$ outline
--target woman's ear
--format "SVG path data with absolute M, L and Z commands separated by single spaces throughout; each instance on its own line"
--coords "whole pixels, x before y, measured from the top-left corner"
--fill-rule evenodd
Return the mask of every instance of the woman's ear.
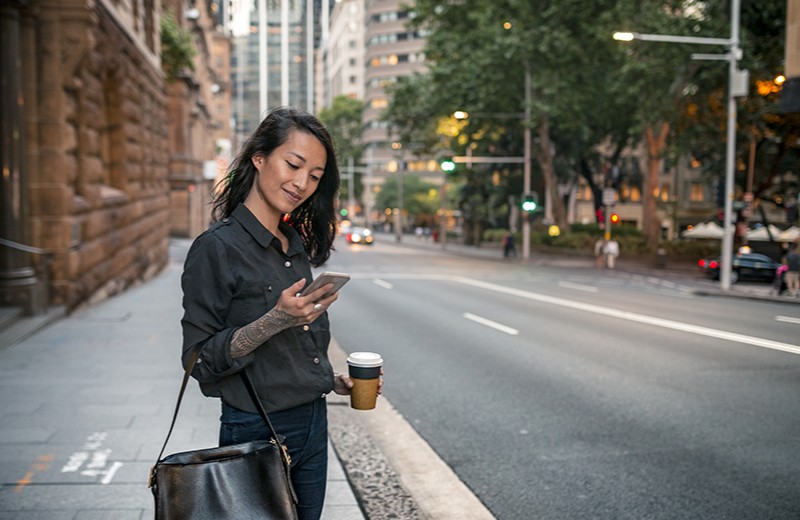
M 257 168 L 259 168 L 262 166 L 264 159 L 263 155 L 259 154 L 256 154 L 251 157 L 252 164 Z

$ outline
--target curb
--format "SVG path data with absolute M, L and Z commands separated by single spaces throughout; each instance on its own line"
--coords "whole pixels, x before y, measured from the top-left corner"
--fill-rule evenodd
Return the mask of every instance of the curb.
M 360 505 L 369 520 L 399 519 L 410 520 L 443 520 L 455 518 L 463 520 L 496 520 L 487 508 L 430 446 L 397 411 L 385 397 L 380 398 L 375 409 L 367 412 L 351 410 L 348 397 L 331 394 L 328 399 L 331 420 L 329 426 L 331 440 Z M 347 354 L 333 338 L 329 350 L 329 356 L 334 367 L 345 367 Z

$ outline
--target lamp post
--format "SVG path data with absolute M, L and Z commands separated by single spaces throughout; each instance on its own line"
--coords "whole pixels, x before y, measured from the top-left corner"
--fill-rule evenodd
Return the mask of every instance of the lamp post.
M 369 173 L 369 166 L 364 167 L 355 165 L 353 156 L 348 157 L 348 165 L 345 171 L 340 172 L 342 179 L 347 179 L 348 185 L 348 196 L 347 209 L 351 219 L 352 219 L 355 214 L 355 208 L 356 204 L 355 199 L 355 177 L 356 173 L 362 174 Z M 364 186 L 364 190 L 362 192 L 362 207 L 367 207 L 365 200 L 367 196 L 366 193 L 366 186 Z M 369 215 L 365 213 L 365 227 L 369 227 Z M 367 183 L 362 179 L 362 185 Z
M 391 145 L 392 149 L 396 152 L 396 158 L 397 168 L 396 172 L 397 190 L 397 207 L 395 217 L 395 238 L 398 243 L 402 241 L 403 223 L 403 216 L 402 218 L 404 200 L 402 171 L 401 162 L 401 154 L 402 144 L 399 142 L 393 142 Z
M 525 75 L 525 97 L 523 113 L 501 113 L 487 114 L 492 117 L 503 118 L 519 118 L 523 119 L 524 133 L 523 137 L 524 143 L 523 157 L 514 156 L 508 157 L 475 156 L 471 155 L 453 157 L 454 163 L 523 163 L 523 196 L 531 192 L 531 133 L 530 126 L 531 76 L 529 70 L 526 66 Z M 531 228 L 529 219 L 525 218 L 523 222 L 522 236 L 523 240 L 522 247 L 522 256 L 524 260 L 528 260 L 530 256 L 530 234 Z M 470 116 L 467 112 L 459 110 L 452 115 L 457 119 L 466 119 Z
M 720 276 L 720 286 L 722 290 L 729 290 L 731 283 L 731 271 L 733 255 L 733 205 L 737 110 L 735 97 L 747 95 L 747 71 L 738 71 L 737 62 L 743 57 L 739 45 L 740 9 L 740 0 L 731 0 L 731 35 L 730 39 L 662 35 L 621 32 L 614 33 L 613 38 L 619 41 L 628 41 L 637 40 L 659 42 L 725 46 L 728 51 L 725 55 L 692 54 L 693 59 L 712 60 L 725 60 L 729 63 L 727 107 L 728 114 L 727 123 L 726 150 L 725 185 L 723 236 L 721 247 Z

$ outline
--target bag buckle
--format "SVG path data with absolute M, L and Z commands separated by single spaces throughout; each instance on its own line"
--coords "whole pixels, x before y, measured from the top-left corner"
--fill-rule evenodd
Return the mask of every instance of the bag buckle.
M 292 460 L 291 462 L 291 457 L 285 444 L 281 443 L 280 446 L 282 449 L 283 454 L 285 459 L 287 463 L 287 465 L 291 466 Z M 274 445 L 278 445 L 278 444 L 275 439 L 276 438 L 270 438 L 270 443 Z
M 156 465 L 153 465 L 151 468 L 148 481 L 148 489 L 150 489 L 155 485 L 156 475 Z

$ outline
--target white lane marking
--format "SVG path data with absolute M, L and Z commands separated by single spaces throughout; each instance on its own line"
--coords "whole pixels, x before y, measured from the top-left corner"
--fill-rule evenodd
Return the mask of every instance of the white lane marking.
M 522 290 L 502 286 L 456 275 L 452 280 L 459 283 L 549 304 L 626 320 L 705 336 L 797 354 L 800 354 L 800 346 L 755 337 L 706 327 L 693 325 L 631 312 L 618 310 Z
M 578 290 L 587 292 L 591 292 L 595 293 L 598 292 L 598 288 L 594 286 L 582 285 L 569 282 L 565 282 L 561 281 L 563 282 L 558 282 L 558 286 L 570 289 Z
M 519 331 L 518 330 L 470 313 L 464 313 L 463 317 L 467 319 L 489 327 L 505 333 L 511 335 L 518 335 Z
M 785 316 L 776 316 L 776 321 L 778 321 L 796 324 L 800 324 L 800 318 L 797 318 Z
M 116 460 L 99 482 L 104 485 L 110 484 L 114 477 L 118 469 L 122 467 L 123 463 Z
M 373 283 L 381 287 L 389 290 L 393 289 L 393 284 L 391 284 L 391 283 L 378 278 L 373 278 Z

